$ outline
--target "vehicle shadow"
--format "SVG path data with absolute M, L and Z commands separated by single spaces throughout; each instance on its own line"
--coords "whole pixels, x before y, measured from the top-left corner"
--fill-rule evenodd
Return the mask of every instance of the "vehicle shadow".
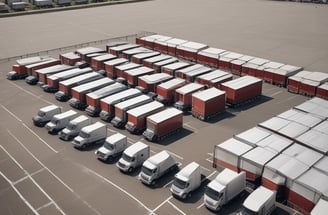
M 258 97 L 247 101 L 241 104 L 234 106 L 229 107 L 228 110 L 228 111 L 232 113 L 237 112 L 245 111 L 249 109 L 262 104 L 268 102 L 274 98 L 264 95 L 262 95 Z
M 205 179 L 207 178 L 203 175 L 201 175 L 201 179 L 202 181 L 200 187 L 195 190 L 192 192 L 190 194 L 186 199 L 181 199 L 178 197 L 174 196 L 175 198 L 184 203 L 189 204 L 193 204 L 197 202 L 201 199 L 202 199 L 205 191 L 206 186 L 210 181 L 209 179 Z
M 162 140 L 161 140 L 156 143 L 163 145 L 169 145 L 174 142 L 179 140 L 180 139 L 185 138 L 187 136 L 192 134 L 193 132 L 193 131 L 188 129 L 184 127 L 182 129 L 177 132 L 173 135 L 171 135 L 167 137 Z
M 165 187 L 170 187 L 173 181 L 175 174 L 176 174 L 181 170 L 178 167 L 173 170 L 169 172 L 157 180 L 156 179 L 156 183 L 153 185 L 144 185 L 152 189 L 159 189 Z
M 213 124 L 225 119 L 227 119 L 235 117 L 236 115 L 226 110 L 204 121 L 205 122 Z

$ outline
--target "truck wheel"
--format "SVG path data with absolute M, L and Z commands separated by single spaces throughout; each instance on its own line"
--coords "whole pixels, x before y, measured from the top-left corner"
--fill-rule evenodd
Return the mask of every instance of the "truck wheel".
M 86 144 L 83 144 L 81 147 L 82 150 L 85 150 L 87 146 Z
M 107 162 L 112 162 L 113 160 L 113 156 L 110 156 L 107 158 Z
M 128 173 L 132 173 L 133 169 L 131 166 L 129 169 L 128 167 Z
M 189 194 L 185 193 L 182 195 L 182 199 L 186 199 L 188 195 Z
M 156 180 L 154 180 L 151 182 L 151 186 L 155 186 L 156 184 Z

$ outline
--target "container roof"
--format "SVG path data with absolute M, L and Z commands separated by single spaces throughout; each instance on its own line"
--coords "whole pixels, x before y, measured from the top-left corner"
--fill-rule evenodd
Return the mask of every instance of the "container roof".
M 162 83 L 159 85 L 157 86 L 165 89 L 169 89 L 178 85 L 182 84 L 186 82 L 184 79 L 179 78 L 176 78 L 172 79 L 163 83 Z
M 225 91 L 218 90 L 218 89 L 213 87 L 202 91 L 201 91 L 193 93 L 192 96 L 199 99 L 200 100 L 204 101 L 208 101 L 209 100 L 220 96 L 225 95 Z
M 294 158 L 305 164 L 310 167 L 323 157 L 323 154 L 320 153 L 309 148 L 296 143 L 293 144 L 285 150 L 282 153 Z
M 233 89 L 240 89 L 244 87 L 248 86 L 255 83 L 262 82 L 262 80 L 258 78 L 250 76 L 244 76 L 233 80 L 222 83 L 222 85 Z
M 328 120 L 326 120 L 322 122 L 321 123 L 314 127 L 313 126 L 313 130 L 316 130 L 326 134 L 328 134 Z
M 130 75 L 134 75 L 136 76 L 149 73 L 154 72 L 154 69 L 147 67 L 142 66 L 137 68 L 131 69 L 126 71 L 126 74 Z
M 290 109 L 278 115 L 278 117 L 282 118 L 299 123 L 306 126 L 313 127 L 318 124 L 323 120 L 311 114 L 300 111 L 296 109 Z
M 170 55 L 161 54 L 150 58 L 148 58 L 143 61 L 147 62 L 151 62 L 152 63 L 160 61 L 165 60 L 172 58 Z
M 285 65 L 282 63 L 280 63 L 271 61 L 269 62 L 268 62 L 263 65 L 265 69 L 266 67 L 266 69 L 269 68 L 274 69 L 278 69 L 282 67 L 283 66 Z
M 311 129 L 307 126 L 303 125 L 296 122 L 290 122 L 290 123 L 283 127 L 284 128 L 279 129 L 279 133 L 284 135 L 293 139 L 304 133 L 308 130 Z
M 180 62 L 182 61 L 174 63 L 167 65 L 163 66 L 163 68 L 165 68 L 173 70 L 179 69 L 185 67 L 192 64 L 184 62 Z
M 76 50 L 76 52 L 83 55 L 91 53 L 99 52 L 103 52 L 104 50 L 100 48 L 92 47 L 84 47 L 86 48 L 81 48 Z
M 148 103 L 132 109 L 126 112 L 129 114 L 136 117 L 141 116 L 145 114 L 158 109 L 164 107 L 164 105 L 162 103 L 155 101 Z
M 323 194 L 327 199 L 328 195 L 328 188 L 327 184 L 328 180 L 328 175 L 325 174 L 313 168 L 311 168 L 306 172 L 296 179 L 296 183 L 302 184 L 303 185 L 309 189 L 316 192 Z
M 210 80 L 221 77 L 225 75 L 229 74 L 231 73 L 221 70 L 217 69 L 217 70 L 212 71 L 208 73 L 198 76 L 199 79 L 206 80 Z
M 328 156 L 326 155 L 320 159 L 316 164 L 314 164 L 313 168 L 315 168 L 323 172 L 327 175 L 328 175 Z
M 151 100 L 151 98 L 149 96 L 145 95 L 142 95 L 126 100 L 115 105 L 115 108 L 121 109 L 122 110 L 126 108 L 131 106 L 132 105 L 142 102 L 149 100 Z
M 266 128 L 270 130 L 277 131 L 285 126 L 291 122 L 288 120 L 277 117 L 273 117 L 261 123 L 259 123 L 260 126 Z
M 126 86 L 120 83 L 117 83 L 117 82 L 107 86 L 106 86 L 93 92 L 88 93 L 87 96 L 93 99 L 97 99 L 102 98 L 110 94 L 126 88 Z
M 313 209 L 312 208 L 311 215 L 323 215 L 327 213 L 328 209 L 328 201 L 321 198 L 317 203 Z
M 227 50 L 221 49 L 210 47 L 207 48 L 202 50 L 197 54 L 200 55 L 201 55 L 214 58 L 218 59 L 220 55 L 225 53 L 226 51 Z
M 244 206 L 253 211 L 259 211 L 261 206 L 269 199 L 272 198 L 274 198 L 275 194 L 275 192 L 269 189 L 262 186 L 260 186 L 249 195 L 245 200 L 243 204 Z
M 253 147 L 250 145 L 240 141 L 233 138 L 231 138 L 218 145 L 216 146 L 218 147 L 225 150 L 237 156 L 240 156 L 245 153 L 252 149 Z
M 235 138 L 247 143 L 247 144 L 251 145 L 256 146 L 257 143 L 262 140 L 271 135 L 271 132 L 267 130 L 258 127 L 254 127 L 252 128 L 247 130 L 239 134 L 235 135 Z
M 62 71 L 66 69 L 68 70 L 69 69 L 73 68 L 72 66 L 61 64 L 57 65 L 56 65 L 40 69 L 35 70 L 36 73 L 43 74 L 49 73 L 57 71 Z
M 177 47 L 180 49 L 181 49 L 189 51 L 198 51 L 207 47 L 207 45 L 201 43 L 189 41 L 187 42 L 182 44 Z
M 238 59 L 242 57 L 244 55 L 234 52 L 226 52 L 226 54 L 223 54 L 222 57 L 233 59 Z
M 125 54 L 131 55 L 141 53 L 146 53 L 153 52 L 152 50 L 142 47 L 136 47 L 136 48 L 125 50 L 122 52 Z
M 154 63 L 154 65 L 158 67 L 165 66 L 165 65 L 174 63 L 178 61 L 178 59 L 174 57 L 171 57 L 171 58 L 161 61 Z
M 160 52 L 152 51 L 153 52 L 139 53 L 134 55 L 133 57 L 143 59 L 141 58 L 146 58 L 156 56 L 160 54 Z
M 265 148 L 267 148 L 273 150 L 277 152 L 281 152 L 288 147 L 293 143 L 293 141 L 289 139 L 273 133 L 273 134 L 270 135 L 256 143 L 258 147 L 259 146 Z
M 116 51 L 121 51 L 134 48 L 139 47 L 142 45 L 134 44 L 129 44 L 131 43 L 112 47 L 109 49 Z
M 324 154 L 326 154 L 328 151 L 328 134 L 322 133 L 313 129 L 308 131 L 296 138 L 296 140 L 313 149 L 323 153 Z
M 233 75 L 230 73 L 227 74 L 222 76 L 214 79 L 210 80 L 211 83 L 216 83 L 220 82 L 220 84 L 223 80 L 232 79 Z
M 117 66 L 116 68 L 123 71 L 139 67 L 142 67 L 140 66 L 142 65 L 138 64 L 132 62 L 127 63 L 122 65 Z
M 151 42 L 160 41 L 166 41 L 172 38 L 172 37 L 167 36 L 163 35 L 155 34 L 153 35 L 147 36 L 142 38 L 143 40 Z
M 66 86 L 73 84 L 81 82 L 79 81 L 88 80 L 93 80 L 98 77 L 98 78 L 103 77 L 102 75 L 96 72 L 92 72 L 84 74 L 65 80 L 60 82 L 60 84 L 64 85 L 65 86 Z
M 251 63 L 259 66 L 264 65 L 264 64 L 269 62 L 269 60 L 261 58 L 257 58 L 257 57 L 249 61 Z
M 195 83 L 190 83 L 186 85 L 185 85 L 180 88 L 176 89 L 176 93 L 185 94 L 191 93 L 202 89 L 204 88 L 204 85 L 199 84 Z
M 189 41 L 177 38 L 173 38 L 166 41 L 166 42 L 168 46 L 177 46 L 187 42 Z
M 134 88 L 130 88 L 112 95 L 109 96 L 102 99 L 100 100 L 108 104 L 112 104 L 114 103 L 123 101 L 134 96 L 137 96 L 142 94 L 140 90 Z
M 106 54 L 98 56 L 97 56 L 91 59 L 94 59 L 92 60 L 102 61 L 109 60 L 117 58 L 117 56 L 110 54 Z
M 82 69 L 78 68 L 77 68 L 66 70 L 65 71 L 54 74 L 48 77 L 49 79 L 54 80 L 59 79 L 65 77 L 71 77 L 76 74 L 76 75 L 80 73 L 82 74 L 87 72 L 91 72 L 93 70 L 89 67 L 85 68 Z
M 200 64 L 193 64 L 195 65 L 191 65 L 189 66 L 178 70 L 178 72 L 185 74 L 197 69 L 202 68 L 206 68 L 204 65 Z
M 155 84 L 169 79 L 173 77 L 172 76 L 166 73 L 154 73 L 156 74 L 146 75 L 139 77 L 140 80 L 144 80 L 146 83 L 151 84 Z
M 92 89 L 96 86 L 104 85 L 106 84 L 110 85 L 108 84 L 112 84 L 115 82 L 112 79 L 105 77 L 103 78 L 102 78 L 98 80 L 93 81 L 82 85 L 80 85 L 76 87 L 72 88 L 73 89 L 78 92 L 82 92 L 87 90 Z
M 121 64 L 127 62 L 128 62 L 128 60 L 124 58 L 118 58 L 111 60 L 104 62 L 104 64 L 108 65 L 113 65 L 111 66 Z
M 263 166 L 272 159 L 276 156 L 278 155 L 278 153 L 268 149 L 260 147 L 256 147 L 254 148 L 242 155 L 241 159 L 246 160 L 247 160 L 250 162 Z
M 325 83 L 324 83 L 318 87 L 318 88 L 326 90 L 328 90 L 328 82 L 327 82 Z
M 159 123 L 166 120 L 176 116 L 179 115 L 183 116 L 182 115 L 182 111 L 178 110 L 174 108 L 166 108 L 166 109 L 157 113 L 147 117 L 147 120 L 150 120 L 156 123 Z

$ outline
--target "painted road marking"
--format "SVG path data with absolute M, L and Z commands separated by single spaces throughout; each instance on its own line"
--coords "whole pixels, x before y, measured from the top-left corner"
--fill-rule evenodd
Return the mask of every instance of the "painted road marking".
M 55 206 L 57 210 L 59 210 L 61 214 L 66 214 L 57 204 L 48 194 L 48 193 L 44 191 L 42 187 L 38 184 L 28 172 L 28 171 L 24 169 L 21 165 L 7 150 L 1 145 L 0 146 L 5 153 L 10 157 L 21 170 L 23 170 L 23 171 L 33 183 L 50 201 Z
M 186 213 L 185 213 L 175 205 L 171 202 L 169 201 L 167 202 L 179 212 L 184 215 L 186 215 Z
M 284 91 L 279 91 L 274 93 L 270 95 L 268 96 L 270 97 L 274 97 L 274 96 L 279 94 L 283 92 Z
M 169 197 L 160 204 L 153 210 L 152 209 L 151 214 L 153 214 L 161 207 L 167 202 L 174 197 L 171 196 Z
M 165 188 L 171 184 L 173 183 L 174 179 L 168 182 L 168 183 L 163 186 Z
M 51 203 L 53 202 L 50 202 L 36 209 L 36 211 L 39 211 L 53 204 Z
M 213 172 L 205 178 L 202 179 L 202 182 L 208 179 L 214 175 L 215 173 L 216 175 L 216 171 Z
M 205 203 L 203 203 L 196 208 L 199 209 L 205 205 Z
M 210 172 L 211 170 L 205 167 L 201 166 L 200 167 L 206 171 Z
M 14 186 L 15 185 L 27 179 L 29 177 L 27 176 L 23 177 L 22 178 L 17 180 L 18 181 L 13 182 Z M 37 171 L 31 174 L 28 175 L 33 176 L 43 171 L 45 169 L 43 168 L 42 168 Z
M 87 202 L 80 197 L 74 190 L 65 183 L 54 173 L 47 167 L 37 158 L 34 155 L 31 151 L 27 149 L 25 145 L 18 139 L 8 130 L 7 130 L 10 135 L 27 151 L 30 155 L 31 156 L 44 168 L 55 178 L 71 192 L 86 205 L 97 214 L 100 215 L 99 211 L 98 211 L 94 208 Z

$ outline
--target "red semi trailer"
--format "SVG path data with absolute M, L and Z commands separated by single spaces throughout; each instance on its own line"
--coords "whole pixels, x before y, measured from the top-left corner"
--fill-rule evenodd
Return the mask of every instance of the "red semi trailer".
M 87 55 L 98 53 L 106 53 L 106 50 L 100 48 L 94 47 L 87 47 L 79 49 L 74 52 L 80 56 L 82 61 L 86 61 L 87 63 Z
M 167 65 L 168 65 L 178 62 L 178 59 L 174 57 L 170 58 L 166 60 L 154 63 L 153 66 L 153 68 L 157 73 L 162 72 L 162 68 Z
M 81 56 L 77 54 L 74 52 L 70 52 L 68 53 L 60 54 L 59 58 L 60 58 L 62 64 L 73 66 L 78 62 L 82 61 L 82 60 Z
M 210 88 L 205 90 L 192 94 L 192 116 L 193 116 L 201 120 L 207 120 L 212 117 L 225 110 L 226 102 L 226 93 L 223 91 L 219 90 L 215 88 Z
M 207 48 L 208 46 L 204 44 L 195 42 L 187 42 L 177 46 L 176 51 L 176 56 L 189 61 L 197 62 L 197 53 L 202 50 Z
M 191 109 L 192 105 L 192 94 L 205 88 L 205 86 L 200 84 L 194 83 L 190 83 L 180 88 L 176 89 L 175 94 L 175 100 L 174 107 L 180 110 L 184 111 L 188 111 Z
M 209 47 L 209 48 L 204 49 L 197 53 L 197 63 L 198 63 L 210 66 L 216 68 L 220 67 L 219 66 L 219 60 L 220 56 L 226 52 L 226 50 Z
M 117 78 L 116 66 L 119 66 L 124 64 L 128 62 L 128 60 L 124 58 L 116 58 L 116 59 L 104 62 L 105 69 L 107 77 L 115 79 L 116 78 Z
M 131 61 L 135 63 L 142 64 L 143 64 L 143 61 L 149 58 L 150 58 L 160 55 L 160 52 L 148 52 L 146 53 L 142 53 L 136 54 L 131 57 Z
M 183 126 L 183 114 L 181 111 L 174 108 L 168 108 L 155 114 L 151 115 L 146 118 L 147 122 L 147 127 L 145 131 L 143 132 L 143 136 L 148 140 L 154 142 L 160 141 L 166 137 L 181 130 Z
M 251 60 L 255 58 L 255 57 L 250 56 L 246 55 L 243 56 L 230 62 L 231 68 L 231 72 L 236 75 L 241 76 L 242 74 L 242 66 Z
M 109 54 L 106 54 L 102 55 L 91 58 L 91 68 L 95 70 L 96 71 L 100 70 L 104 70 L 105 68 L 104 63 L 105 61 L 109 61 L 115 59 L 116 57 L 115 55 Z
M 219 60 L 219 68 L 224 70 L 231 71 L 231 62 L 234 60 L 241 58 L 243 55 L 238 53 L 232 52 L 227 51 L 227 52 L 224 53 L 220 55 Z
M 146 75 L 149 75 L 154 73 L 154 70 L 150 68 L 141 66 L 141 67 L 136 68 L 125 71 L 127 83 L 130 87 L 134 87 L 138 85 L 138 77 Z
M 204 85 L 209 86 L 211 85 L 211 80 L 213 80 L 229 74 L 231 73 L 225 71 L 219 70 L 214 70 L 214 71 L 201 75 L 197 77 L 196 78 L 196 82 Z
M 110 52 L 108 53 L 118 56 L 116 57 L 121 57 L 123 51 L 139 47 L 141 46 L 137 44 L 133 44 L 127 43 L 129 44 L 120 45 L 112 47 L 111 46 L 107 52 Z
M 177 38 L 173 38 L 171 39 L 166 41 L 167 47 L 167 54 L 174 56 L 176 56 L 176 48 L 181 45 L 182 45 L 187 42 L 189 41 Z M 163 53 L 165 53 L 164 51 Z
M 150 68 L 153 68 L 153 65 L 158 62 L 167 60 L 172 58 L 171 56 L 163 54 L 160 54 L 160 55 L 149 58 L 143 60 L 143 65 Z
M 156 93 L 156 86 L 160 84 L 173 78 L 174 77 L 165 73 L 154 73 L 156 74 L 146 75 L 140 76 L 138 79 L 138 84 L 137 88 L 143 92 L 146 93 L 151 92 Z
M 122 79 L 121 82 L 125 82 L 127 77 L 126 75 L 126 71 L 133 69 L 135 69 L 141 67 L 141 65 L 140 64 L 130 63 L 124 63 L 126 64 L 122 64 L 114 67 L 114 71 L 116 72 L 116 77 Z
M 162 68 L 162 72 L 165 73 L 169 74 L 170 75 L 175 76 L 175 72 L 178 70 L 183 69 L 189 66 L 191 66 L 191 64 L 189 63 L 178 61 L 180 62 L 177 62 L 163 66 Z
M 183 79 L 177 78 L 175 78 L 171 80 L 163 83 L 159 85 L 156 87 L 156 91 L 157 95 L 156 100 L 166 105 L 173 103 L 175 100 L 175 90 L 181 87 L 186 84 L 186 81 Z

